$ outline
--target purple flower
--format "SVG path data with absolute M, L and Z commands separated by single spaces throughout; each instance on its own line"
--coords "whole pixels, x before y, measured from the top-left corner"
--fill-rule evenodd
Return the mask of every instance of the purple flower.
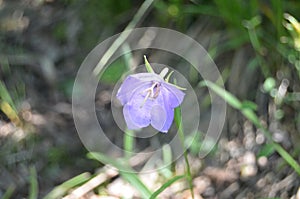
M 124 116 L 128 129 L 137 129 L 145 127 L 151 124 L 154 128 L 162 132 L 167 132 L 171 126 L 174 118 L 174 108 L 180 105 L 182 102 L 185 94 L 175 85 L 171 84 L 167 82 L 169 78 L 168 76 L 166 81 L 160 76 L 164 76 L 153 73 L 139 73 L 137 74 L 129 75 L 124 81 L 118 91 L 116 96 L 124 107 L 123 108 L 123 112 Z

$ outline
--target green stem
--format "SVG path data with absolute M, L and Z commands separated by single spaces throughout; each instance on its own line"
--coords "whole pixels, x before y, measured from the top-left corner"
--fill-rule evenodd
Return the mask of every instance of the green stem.
M 190 166 L 187 154 L 187 150 L 185 149 L 184 140 L 185 140 L 184 135 L 184 131 L 182 126 L 182 122 L 181 117 L 182 119 L 181 113 L 181 109 L 182 108 L 178 107 L 175 110 L 175 117 L 174 115 L 176 125 L 178 129 L 178 131 L 181 143 L 184 153 L 184 157 L 186 164 L 186 170 L 187 178 L 188 182 L 192 197 L 194 199 L 194 195 L 193 186 L 192 178 Z
M 124 144 L 125 156 L 127 159 L 130 158 L 134 150 L 135 139 L 134 135 L 134 131 L 128 130 L 126 130 L 124 136 L 124 140 L 123 138 Z

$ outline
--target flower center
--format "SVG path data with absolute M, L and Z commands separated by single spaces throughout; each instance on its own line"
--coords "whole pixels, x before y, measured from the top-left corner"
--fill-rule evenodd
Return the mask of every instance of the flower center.
M 160 83 L 158 82 L 153 82 L 152 86 L 149 88 L 144 90 L 143 92 L 147 92 L 147 93 L 142 104 L 141 104 L 140 108 L 142 108 L 145 103 L 149 98 L 152 99 L 152 100 L 157 98 L 159 94 L 160 90 Z

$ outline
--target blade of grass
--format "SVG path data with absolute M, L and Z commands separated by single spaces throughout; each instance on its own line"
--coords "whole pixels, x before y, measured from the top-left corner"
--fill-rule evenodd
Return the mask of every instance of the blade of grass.
M 37 175 L 35 167 L 31 167 L 30 170 L 30 186 L 29 195 L 29 199 L 37 199 L 38 197 L 38 186 Z
M 272 138 L 271 133 L 260 123 L 259 119 L 252 109 L 246 108 L 241 105 L 244 104 L 233 95 L 224 89 L 209 81 L 203 81 L 198 85 L 202 86 L 206 85 L 208 87 L 225 100 L 228 104 L 237 109 L 241 111 L 243 115 L 253 123 L 256 127 L 261 129 L 264 133 L 264 134 L 268 139 L 268 140 L 272 146 L 287 163 L 300 175 L 300 166 L 294 158 L 283 148 L 279 144 L 274 142 Z
M 136 174 L 132 173 L 124 172 L 120 172 L 121 176 L 128 182 L 134 186 L 141 194 L 143 198 L 148 199 L 151 195 L 152 194 L 150 190 L 145 186 Z
M 187 150 L 186 152 L 184 142 L 185 140 L 183 128 L 182 123 L 181 117 L 182 118 L 181 112 L 181 108 L 180 107 L 176 107 L 178 108 L 175 108 L 175 112 L 174 117 L 175 122 L 178 129 L 179 136 L 181 141 L 183 152 L 184 150 L 184 158 L 186 163 L 186 167 L 187 177 L 188 182 L 192 197 L 194 199 L 194 194 L 193 187 L 192 178 L 189 161 L 187 155 Z
M 16 108 L 12 99 L 5 85 L 1 80 L 0 83 L 0 99 L 1 99 L 6 102 L 10 104 L 10 105 L 13 109 L 16 113 L 17 112 Z
M 171 148 L 168 144 L 164 144 L 162 148 L 163 158 L 164 165 L 166 165 L 161 171 L 161 172 L 164 176 L 166 178 L 170 178 L 172 175 L 171 167 L 172 161 L 172 152 Z
M 183 7 L 183 13 L 193 15 L 197 15 L 201 14 L 206 15 L 220 17 L 220 15 L 218 11 L 215 6 L 207 5 L 199 4 L 201 5 L 187 5 Z
M 228 104 L 237 109 L 241 109 L 242 108 L 242 104 L 236 97 L 232 95 L 228 92 L 224 92 L 224 89 L 223 89 L 215 84 L 212 83 L 208 81 L 203 81 L 199 83 L 200 88 L 201 87 L 206 86 L 210 88 L 217 94 L 223 98 Z
M 102 57 L 98 64 L 96 66 L 92 73 L 96 76 L 98 76 L 99 75 L 103 66 L 105 66 L 114 53 L 115 53 L 125 40 L 127 39 L 131 32 L 130 30 L 134 28 L 139 22 L 143 17 L 144 15 L 148 10 L 151 6 L 154 1 L 155 0 L 145 0 L 131 21 L 127 26 L 125 29 L 113 43 L 110 47 L 105 53 Z
M 12 195 L 13 194 L 16 187 L 14 186 L 16 185 L 10 185 L 2 197 L 2 199 L 10 199 Z
M 5 84 L 0 81 L 0 108 L 11 121 L 17 125 L 20 125 L 21 123 L 21 122 L 18 116 L 17 111 L 17 110 L 13 101 L 5 85 Z
M 53 199 L 62 198 L 62 196 L 66 194 L 68 190 L 81 184 L 89 180 L 90 178 L 90 174 L 86 172 L 85 172 L 67 181 L 56 187 L 43 198 L 46 199 Z
M 277 36 L 279 40 L 282 35 L 283 35 L 283 28 L 282 24 L 283 18 L 283 1 L 279 0 L 271 0 L 272 10 L 274 10 L 274 12 L 271 12 L 273 16 L 273 22 L 277 30 L 278 31 L 276 31 L 278 35 Z
M 125 63 L 127 71 L 130 71 L 131 67 L 132 68 L 130 60 L 134 59 L 131 57 L 133 57 L 132 52 L 130 46 L 126 43 L 124 43 L 124 45 L 122 47 L 124 54 L 125 52 L 123 62 Z
M 261 68 L 261 70 L 265 77 L 266 78 L 270 76 L 269 72 L 270 74 L 269 68 L 266 63 L 262 55 L 263 53 L 263 47 L 258 37 L 256 30 L 257 26 L 260 25 L 261 21 L 261 17 L 260 16 L 256 16 L 252 18 L 252 19 L 244 21 L 243 24 L 247 29 L 249 36 L 250 41 L 255 51 L 258 62 Z
M 18 115 L 16 111 L 14 109 L 8 102 L 4 101 L 1 101 L 0 99 L 0 110 L 4 111 L 3 112 L 14 124 L 19 125 L 21 124 L 21 120 L 20 120 Z
M 104 167 L 106 168 L 103 168 L 94 176 L 86 182 L 79 186 L 72 188 L 73 189 L 68 192 L 68 195 L 64 196 L 63 199 L 67 199 L 82 198 L 88 193 L 97 188 L 101 189 L 100 186 L 107 182 L 111 179 L 120 174 L 115 170 L 111 169 Z
M 165 183 L 158 189 L 153 193 L 149 199 L 154 199 L 162 192 L 171 185 L 175 182 L 185 177 L 184 175 L 179 175 L 181 176 L 176 176 L 169 180 Z
M 90 152 L 87 156 L 92 159 L 94 159 L 106 164 L 109 164 L 114 167 L 117 168 L 120 173 L 121 176 L 134 187 L 140 192 L 143 198 L 148 199 L 152 194 L 152 193 L 139 178 L 134 172 L 125 162 L 125 161 L 118 160 L 118 161 L 111 158 L 103 154 L 94 152 Z

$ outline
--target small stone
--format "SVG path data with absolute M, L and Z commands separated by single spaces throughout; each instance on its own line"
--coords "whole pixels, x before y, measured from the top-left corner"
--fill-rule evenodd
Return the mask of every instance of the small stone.
M 203 197 L 211 197 L 215 195 L 215 189 L 212 187 L 208 187 L 202 194 Z
M 210 186 L 211 186 L 211 182 L 210 178 L 204 176 L 200 176 L 196 178 L 193 181 L 194 186 L 198 193 L 201 194 Z
M 244 164 L 255 164 L 256 160 L 255 154 L 252 152 L 249 151 L 245 153 L 244 158 L 243 157 Z
M 261 167 L 265 167 L 267 165 L 268 161 L 267 157 L 263 156 L 261 157 L 259 157 L 258 160 L 258 165 Z
M 257 167 L 254 165 L 246 165 L 242 167 L 241 170 L 241 177 L 244 178 L 248 178 L 256 175 L 257 171 Z
M 262 133 L 258 133 L 256 137 L 256 143 L 259 145 L 263 144 L 265 141 L 265 137 Z
M 266 184 L 266 179 L 262 178 L 261 180 L 260 178 L 256 184 L 257 187 L 259 188 L 263 188 Z

